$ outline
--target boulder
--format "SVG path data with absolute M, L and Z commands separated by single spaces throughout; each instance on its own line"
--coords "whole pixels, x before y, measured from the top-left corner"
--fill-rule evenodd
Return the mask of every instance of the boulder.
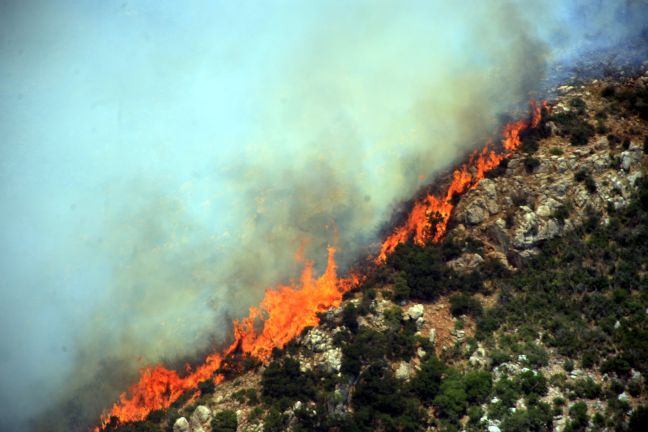
M 395 372 L 395 376 L 397 379 L 404 380 L 409 379 L 409 378 L 411 374 L 411 370 L 410 365 L 406 362 L 400 362 L 399 366 L 398 367 Z
M 421 304 L 417 304 L 412 306 L 407 310 L 406 314 L 406 318 L 408 318 L 416 321 L 417 320 L 423 316 L 425 310 L 423 305 Z
M 487 210 L 484 208 L 484 204 L 481 200 L 477 199 L 472 203 L 465 208 L 464 219 L 467 223 L 474 225 L 478 224 L 484 221 L 488 216 Z
M 211 416 L 212 418 L 211 410 L 207 407 L 203 405 L 199 405 L 194 411 L 190 419 L 190 423 L 193 431 L 199 427 L 205 426 L 211 422 Z
M 334 372 L 339 372 L 341 368 L 342 358 L 342 353 L 340 348 L 336 347 L 327 351 L 323 353 L 322 360 L 323 364 L 329 371 Z
M 185 417 L 179 417 L 175 422 L 173 426 L 173 432 L 190 432 L 190 427 L 189 423 Z
M 446 263 L 451 268 L 456 271 L 462 271 L 469 270 L 473 269 L 485 261 L 479 254 L 475 253 L 466 253 L 457 258 Z
M 435 344 L 436 340 L 437 333 L 435 328 L 431 328 L 433 329 L 430 329 L 429 338 L 430 343 L 433 345 Z M 647 310 L 647 315 L 648 313 L 648 308 Z

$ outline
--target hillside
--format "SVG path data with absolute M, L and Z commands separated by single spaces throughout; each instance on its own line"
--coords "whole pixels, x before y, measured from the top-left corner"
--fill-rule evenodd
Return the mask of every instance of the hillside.
M 519 151 L 499 164 L 478 186 L 459 198 L 442 241 L 423 245 L 402 244 L 356 288 L 346 294 L 342 305 L 321 315 L 319 327 L 308 328 L 282 350 L 275 350 L 268 364 L 233 353 L 221 366 L 222 383 L 201 382 L 199 395 L 188 393 L 167 410 L 151 412 L 145 421 L 109 426 L 104 430 L 196 432 L 223 431 L 373 431 L 463 430 L 514 431 L 646 430 L 648 426 L 648 399 L 645 378 L 648 371 L 648 182 L 644 177 L 648 164 L 648 76 L 623 80 L 590 82 L 585 85 L 560 87 L 536 131 L 525 136 Z

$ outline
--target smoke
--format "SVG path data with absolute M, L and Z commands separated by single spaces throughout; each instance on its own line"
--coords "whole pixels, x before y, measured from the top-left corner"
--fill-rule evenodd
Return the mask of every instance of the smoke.
M 645 30 L 645 1 L 592 2 L 554 1 L 531 5 L 522 1 L 439 2 L 336 2 L 277 4 L 196 2 L 181 6 L 173 3 L 3 2 L 0 17 L 2 167 L 2 272 L 0 375 L 0 430 L 78 430 L 93 421 L 137 375 L 137 368 L 159 362 L 176 367 L 220 346 L 230 334 L 230 322 L 262 298 L 264 289 L 298 276 L 301 265 L 293 258 L 300 245 L 321 271 L 326 259 L 326 245 L 337 241 L 341 268 L 368 251 L 395 207 L 468 150 L 498 130 L 500 116 L 520 106 L 539 90 L 553 64 L 572 64 L 592 49 L 617 47 Z

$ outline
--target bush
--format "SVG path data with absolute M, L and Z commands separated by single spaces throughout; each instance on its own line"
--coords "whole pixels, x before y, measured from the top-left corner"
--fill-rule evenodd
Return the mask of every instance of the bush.
M 214 393 L 215 389 L 215 385 L 212 379 L 207 379 L 209 380 L 202 381 L 198 383 L 198 387 L 201 396 L 212 394 Z
M 263 430 L 265 432 L 283 432 L 286 430 L 285 425 L 287 419 L 285 415 L 276 408 L 272 407 L 267 413 L 264 419 Z
M 573 146 L 577 146 L 586 145 L 591 137 L 595 136 L 595 129 L 590 123 L 584 122 L 579 125 L 581 126 L 576 127 L 571 131 L 570 138 L 570 142 Z
M 635 409 L 631 414 L 628 426 L 628 432 L 643 432 L 648 430 L 648 407 L 642 406 Z
M 583 402 L 578 402 L 570 407 L 569 411 L 570 417 L 570 421 L 567 426 L 566 430 L 571 431 L 585 431 L 587 427 L 589 422 L 589 418 L 587 414 L 587 405 Z
M 559 156 L 563 154 L 563 149 L 559 147 L 552 147 L 550 150 L 550 154 L 552 155 Z
M 274 361 L 269 364 L 263 372 L 261 381 L 263 398 L 268 404 L 279 400 L 284 405 L 297 400 L 306 400 L 311 399 L 314 395 L 314 387 L 309 375 L 302 373 L 299 367 L 299 361 L 288 358 L 282 362 Z
M 408 285 L 407 286 L 407 281 L 405 277 L 402 272 L 398 272 L 394 277 L 394 286 L 393 290 L 394 294 L 394 299 L 398 302 L 408 299 L 410 297 L 411 291 Z
M 527 173 L 533 173 L 536 168 L 540 165 L 540 161 L 537 159 L 529 155 L 528 155 L 524 158 L 523 162 L 525 169 Z
M 469 403 L 476 404 L 480 404 L 484 402 L 492 390 L 492 378 L 490 373 L 485 371 L 472 371 L 466 373 L 463 378 L 467 398 Z
M 460 294 L 456 294 L 450 297 L 449 299 L 451 307 L 450 309 L 452 314 L 455 316 L 466 315 L 470 315 L 474 317 L 478 317 L 482 315 L 483 311 L 483 307 L 479 301 L 471 296 L 462 293 Z
M 596 183 L 592 177 L 590 176 L 588 176 L 585 180 L 585 186 L 589 193 L 594 193 L 597 191 L 597 187 Z
M 348 303 L 343 310 L 342 319 L 343 323 L 352 333 L 356 333 L 358 329 L 357 315 L 358 315 L 357 309 L 353 303 Z
M 224 410 L 217 413 L 213 418 L 211 422 L 212 432 L 236 432 L 238 426 L 237 417 L 236 413 L 231 410 Z
M 445 370 L 445 365 L 435 357 L 431 357 L 424 362 L 416 376 L 410 383 L 410 388 L 419 398 L 424 404 L 429 404 L 435 398 L 438 393 L 442 379 L 442 376 Z
M 468 397 L 465 391 L 465 387 L 461 377 L 456 371 L 452 371 L 447 378 L 442 381 L 440 388 L 439 394 L 435 397 L 434 402 L 440 416 L 454 422 L 458 422 L 465 412 L 468 405 Z

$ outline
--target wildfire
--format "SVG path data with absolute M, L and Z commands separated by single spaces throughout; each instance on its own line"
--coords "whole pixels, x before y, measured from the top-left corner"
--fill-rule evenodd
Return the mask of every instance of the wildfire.
M 314 278 L 312 262 L 303 260 L 303 244 L 295 256 L 296 260 L 305 262 L 304 269 L 298 282 L 268 290 L 259 306 L 250 308 L 248 317 L 234 323 L 234 342 L 222 352 L 208 356 L 202 365 L 194 370 L 187 368 L 186 376 L 181 376 L 175 371 L 159 366 L 144 368 L 137 383 L 133 384 L 101 419 L 101 426 L 94 428 L 96 432 L 110 424 L 120 424 L 144 419 L 151 411 L 167 408 L 186 392 L 197 388 L 198 383 L 211 379 L 218 383 L 223 379 L 217 373 L 224 358 L 235 352 L 256 357 L 264 362 L 268 361 L 274 348 L 282 348 L 306 327 L 319 325 L 318 313 L 341 304 L 343 294 L 360 283 L 362 277 L 353 273 L 345 278 L 338 278 L 335 260 L 335 247 L 329 247 L 326 271 L 318 278 Z M 439 196 L 429 194 L 416 202 L 405 223 L 385 239 L 374 262 L 381 264 L 398 245 L 412 239 L 418 244 L 439 240 L 445 232 L 448 220 L 454 207 L 452 199 L 455 195 L 464 193 L 471 188 L 521 144 L 520 132 L 529 127 L 537 127 L 541 118 L 540 108 L 532 103 L 532 115 L 530 119 L 507 124 L 503 129 L 501 146 L 503 151 L 497 152 L 493 144 L 489 143 L 480 151 L 473 152 L 467 162 L 454 171 L 446 193 Z M 432 228 L 431 216 L 435 216 Z
M 541 108 L 532 100 L 531 105 L 531 118 L 511 123 L 505 125 L 502 131 L 501 152 L 496 152 L 495 147 L 492 143 L 488 143 L 481 151 L 476 150 L 470 155 L 469 160 L 454 171 L 446 193 L 440 196 L 429 194 L 423 198 L 416 201 L 404 224 L 398 227 L 385 239 L 375 260 L 377 264 L 383 263 L 398 245 L 407 241 L 411 238 L 416 243 L 421 245 L 428 241 L 437 241 L 444 235 L 449 218 L 454 207 L 452 200 L 456 194 L 462 194 L 476 185 L 485 175 L 489 171 L 498 166 L 501 161 L 510 156 L 512 152 L 521 145 L 521 132 L 529 127 L 536 128 L 541 120 Z M 432 227 L 431 216 L 436 216 Z
M 326 271 L 318 278 L 313 277 L 313 262 L 307 261 L 298 283 L 267 290 L 264 298 L 258 307 L 251 307 L 248 316 L 240 321 L 234 321 L 234 341 L 223 353 L 210 355 L 202 365 L 194 371 L 189 370 L 186 376 L 180 377 L 178 373 L 160 366 L 142 369 L 139 381 L 130 387 L 128 391 L 121 394 L 118 402 L 114 404 L 110 411 L 102 416 L 101 426 L 96 428 L 95 432 L 108 425 L 113 417 L 121 424 L 144 419 L 151 411 L 168 407 L 184 393 L 195 388 L 202 381 L 213 378 L 217 383 L 221 378 L 216 374 L 224 358 L 238 350 L 247 355 L 251 355 L 265 362 L 269 360 L 272 350 L 283 347 L 307 326 L 316 326 L 319 322 L 318 313 L 341 304 L 343 293 L 359 283 L 359 276 L 353 275 L 346 278 L 338 278 L 335 260 L 335 247 L 329 247 Z M 254 325 L 263 321 L 263 329 L 257 333 Z

